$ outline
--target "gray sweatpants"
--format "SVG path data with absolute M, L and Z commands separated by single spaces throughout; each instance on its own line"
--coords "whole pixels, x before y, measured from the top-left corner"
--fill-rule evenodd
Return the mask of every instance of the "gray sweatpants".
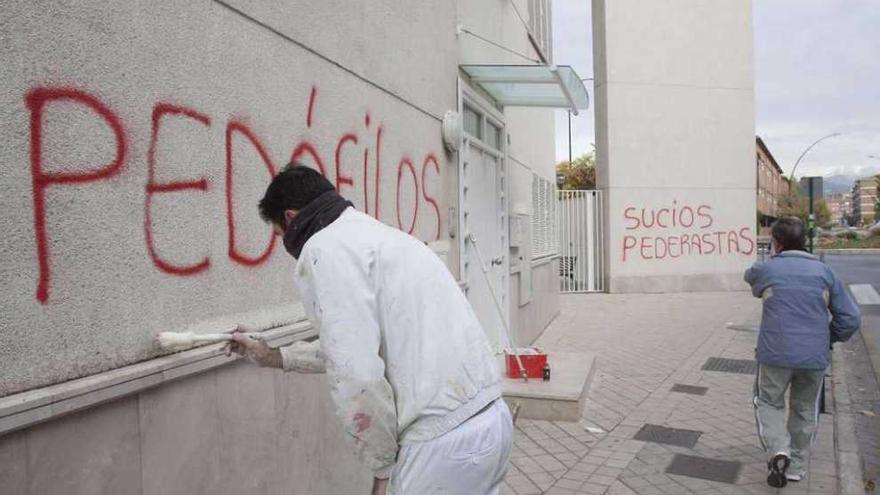
M 790 454 L 792 464 L 789 472 L 801 474 L 805 471 L 808 452 L 814 439 L 818 424 L 820 394 L 825 370 L 786 368 L 759 364 L 755 384 L 754 406 L 759 437 L 765 450 L 772 456 L 778 453 Z M 789 400 L 789 412 L 787 426 L 785 415 L 785 394 L 789 386 L 791 390 Z

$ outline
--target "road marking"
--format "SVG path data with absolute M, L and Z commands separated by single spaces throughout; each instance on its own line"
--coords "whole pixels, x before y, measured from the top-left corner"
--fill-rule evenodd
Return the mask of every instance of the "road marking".
M 849 286 L 852 293 L 858 304 L 863 305 L 880 305 L 880 294 L 869 284 L 853 284 Z

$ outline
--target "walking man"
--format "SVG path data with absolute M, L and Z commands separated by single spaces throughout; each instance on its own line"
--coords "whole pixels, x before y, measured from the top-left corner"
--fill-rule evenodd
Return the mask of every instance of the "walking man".
M 285 248 L 295 260 L 294 279 L 308 316 L 321 335 L 319 340 L 271 350 L 264 342 L 236 334 L 230 350 L 243 354 L 258 365 L 312 373 L 326 372 L 336 410 L 353 452 L 374 472 L 373 494 L 497 494 L 504 476 L 512 442 L 512 420 L 501 395 L 500 376 L 492 349 L 469 303 L 443 262 L 422 242 L 355 210 L 321 174 L 293 163 L 274 177 L 259 205 L 260 214 L 283 237 Z
M 774 487 L 784 487 L 788 481 L 800 481 L 806 475 L 806 459 L 816 433 L 824 374 L 829 362 L 831 343 L 847 341 L 860 326 L 859 309 L 843 285 L 830 268 L 805 250 L 805 229 L 802 221 L 794 217 L 784 217 L 773 224 L 771 246 L 773 255 L 768 261 L 756 263 L 745 272 L 745 281 L 751 285 L 753 296 L 763 298 L 763 310 L 757 349 L 758 369 L 755 386 L 754 407 L 759 436 L 765 450 L 770 454 L 768 484 Z M 790 387 L 788 424 L 785 417 L 785 393 Z

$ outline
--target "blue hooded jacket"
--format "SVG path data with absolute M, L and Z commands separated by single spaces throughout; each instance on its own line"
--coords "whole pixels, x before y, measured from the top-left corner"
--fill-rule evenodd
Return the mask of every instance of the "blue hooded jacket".
M 764 262 L 757 262 L 745 272 L 744 279 L 751 286 L 753 295 L 764 299 L 761 325 L 758 338 L 757 361 L 762 364 L 781 367 L 813 369 L 823 369 L 827 368 L 830 343 L 847 341 L 861 325 L 859 308 L 843 285 L 830 268 L 814 256 L 803 251 L 785 251 Z

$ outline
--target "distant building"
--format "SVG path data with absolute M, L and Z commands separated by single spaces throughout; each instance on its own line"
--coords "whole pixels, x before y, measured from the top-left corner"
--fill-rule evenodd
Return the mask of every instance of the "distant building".
M 847 225 L 848 218 L 852 216 L 852 195 L 849 193 L 836 193 L 825 198 L 830 211 L 830 221 L 833 226 L 843 226 Z
M 824 190 L 822 177 L 802 177 L 799 182 L 800 191 L 805 197 L 809 197 L 809 191 L 810 183 L 812 180 L 813 186 L 813 197 L 818 199 L 824 197 L 823 190 Z
M 853 223 L 858 226 L 872 224 L 875 220 L 875 206 L 878 200 L 878 177 L 868 177 L 856 180 L 853 187 L 852 192 Z
M 781 198 L 790 193 L 790 185 L 781 168 L 761 138 L 756 136 L 757 200 L 757 208 L 763 233 L 765 227 L 769 227 L 778 216 L 778 211 Z

